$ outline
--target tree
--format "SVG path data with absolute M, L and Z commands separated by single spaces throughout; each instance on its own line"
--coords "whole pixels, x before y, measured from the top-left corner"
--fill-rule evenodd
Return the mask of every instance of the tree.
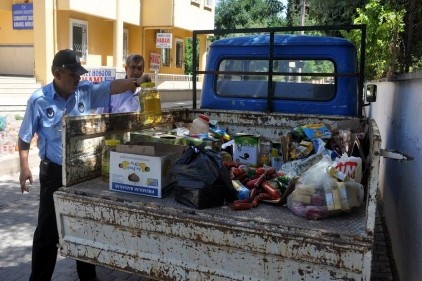
M 216 29 L 252 28 L 261 27 L 267 27 L 282 26 L 284 22 L 281 14 L 285 8 L 282 2 L 275 0 L 220 0 L 216 7 L 215 20 L 215 25 Z
M 357 10 L 359 16 L 354 20 L 353 24 L 367 24 L 366 56 L 365 75 L 368 79 L 378 79 L 384 77 L 390 77 L 399 67 L 399 63 L 398 58 L 402 43 L 402 39 L 400 37 L 400 33 L 404 31 L 404 25 L 403 21 L 405 10 L 395 10 L 389 5 L 382 5 L 381 0 L 370 0 L 363 10 L 359 8 Z M 360 34 L 355 32 L 344 33 L 344 35 L 356 43 L 360 41 Z M 355 45 L 359 47 L 360 44 Z
M 185 49 L 186 47 L 185 54 L 185 66 L 184 73 L 187 74 L 192 74 L 193 72 L 193 55 L 192 44 L 193 39 L 191 38 L 187 38 L 185 41 Z M 196 60 L 198 63 L 199 59 L 199 46 L 196 50 Z M 200 40 L 198 37 L 198 44 Z

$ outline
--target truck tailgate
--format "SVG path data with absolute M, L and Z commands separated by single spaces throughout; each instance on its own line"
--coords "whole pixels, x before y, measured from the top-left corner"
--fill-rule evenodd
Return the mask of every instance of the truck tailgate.
M 336 279 L 359 280 L 363 271 L 370 271 L 369 266 L 372 253 L 373 237 L 365 232 L 365 208 L 362 207 L 348 215 L 317 221 L 312 221 L 296 216 L 285 206 L 267 204 L 263 203 L 253 210 L 245 211 L 233 211 L 229 206 L 200 210 L 191 209 L 176 202 L 173 193 L 162 199 L 108 191 L 108 186 L 99 177 L 84 183 L 70 187 L 62 187 L 54 196 L 60 235 L 61 253 L 65 256 L 166 280 L 209 280 L 215 278 L 221 280 L 293 280 L 305 275 L 313 279 L 330 280 Z

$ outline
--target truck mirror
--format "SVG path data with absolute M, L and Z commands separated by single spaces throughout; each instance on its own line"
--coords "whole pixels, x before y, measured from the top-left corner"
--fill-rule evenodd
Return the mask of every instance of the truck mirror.
M 368 84 L 366 85 L 365 96 L 365 101 L 370 103 L 371 102 L 375 102 L 376 100 L 377 89 L 377 85 L 375 84 Z

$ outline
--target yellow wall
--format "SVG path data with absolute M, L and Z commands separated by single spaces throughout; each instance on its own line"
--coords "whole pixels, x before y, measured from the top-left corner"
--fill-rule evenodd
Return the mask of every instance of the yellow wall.
M 185 48 L 185 39 L 192 36 L 192 32 L 176 28 L 168 30 L 165 31 L 172 34 L 172 47 L 170 51 L 170 59 L 171 57 L 170 67 L 162 66 L 161 65 L 159 73 L 164 74 L 184 74 L 184 67 L 180 68 L 175 66 L 175 53 L 176 39 L 182 40 Z M 145 71 L 149 73 L 150 63 L 150 53 L 156 53 L 161 55 L 161 48 L 156 48 L 156 40 L 155 36 L 158 29 L 145 29 L 145 35 L 144 39 L 145 45 L 145 56 L 144 56 L 146 64 L 145 65 Z
M 128 49 L 128 53 L 131 54 L 136 54 L 134 53 L 140 54 L 143 56 L 145 56 L 143 52 L 143 39 L 142 28 L 138 26 L 128 25 L 130 24 L 125 24 L 123 29 L 127 29 L 129 34 Z
M 12 3 L 10 3 L 9 10 L 4 10 L 0 9 L 0 44 L 33 44 L 34 40 L 33 35 L 33 30 L 14 30 L 12 20 Z M 3 1 L 5 0 L 0 0 Z
M 123 60 L 121 65 L 114 65 L 114 53 L 118 51 L 113 45 L 116 34 L 114 30 L 116 25 L 113 16 L 105 16 L 99 13 L 95 16 L 83 10 L 83 5 L 73 10 L 56 8 L 55 3 L 64 6 L 72 6 L 80 0 L 45 0 L 29 1 L 34 3 L 34 30 L 12 30 L 12 4 L 23 3 L 23 0 L 0 0 L 0 45 L 16 44 L 34 45 L 35 74 L 36 78 L 45 83 L 51 81 L 50 67 L 52 59 L 57 51 L 61 49 L 70 48 L 70 19 L 86 21 L 88 25 L 88 57 L 85 63 L 88 67 L 106 66 L 119 68 L 123 67 Z M 149 72 L 149 57 L 151 52 L 161 54 L 161 49 L 155 48 L 155 33 L 161 29 L 173 33 L 173 46 L 170 52 L 171 61 L 169 67 L 161 67 L 160 73 L 171 74 L 184 74 L 184 68 L 175 68 L 175 47 L 176 39 L 180 39 L 184 42 L 187 37 L 191 37 L 191 29 L 199 29 L 199 22 L 189 23 L 189 28 L 183 28 L 175 23 L 175 14 L 182 6 L 192 9 L 190 0 L 121 0 L 133 7 L 138 7 L 141 2 L 141 13 L 136 17 L 123 16 L 123 28 L 128 30 L 129 34 L 128 49 L 129 54 L 138 53 L 144 56 L 146 63 L 146 72 Z M 200 8 L 195 8 L 194 11 L 204 15 L 201 22 L 208 22 L 208 16 L 210 9 L 204 9 L 202 3 Z M 176 16 L 184 18 L 188 21 L 192 21 L 193 15 L 186 15 L 187 8 L 182 14 Z M 114 7 L 115 0 L 106 0 L 107 6 Z M 201 55 L 206 50 L 201 48 Z M 105 7 L 98 7 L 99 11 Z M 135 14 L 139 11 L 133 10 Z

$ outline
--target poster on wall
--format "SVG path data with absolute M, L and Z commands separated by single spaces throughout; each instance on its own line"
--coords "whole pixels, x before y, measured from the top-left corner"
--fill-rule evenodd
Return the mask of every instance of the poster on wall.
M 33 6 L 32 2 L 27 4 L 13 4 L 12 7 L 12 13 L 13 29 L 18 30 L 33 29 Z
M 156 36 L 156 48 L 171 48 L 172 44 L 172 33 L 157 33 Z
M 156 71 L 158 72 L 160 68 L 161 57 L 160 54 L 154 53 L 150 53 L 150 71 Z
M 116 79 L 116 69 L 112 68 L 87 68 L 88 71 L 89 72 L 81 76 L 81 80 L 86 80 L 90 81 L 95 84 L 105 81 L 114 80 Z

